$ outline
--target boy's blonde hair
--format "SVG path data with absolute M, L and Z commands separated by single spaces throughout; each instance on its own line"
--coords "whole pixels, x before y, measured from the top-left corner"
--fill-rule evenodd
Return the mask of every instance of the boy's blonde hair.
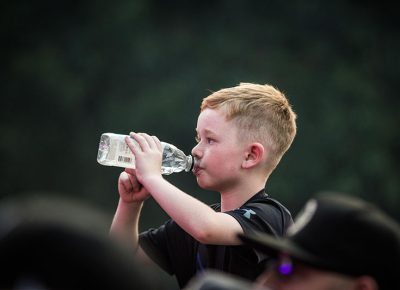
M 207 108 L 224 110 L 226 114 L 226 119 L 234 121 L 240 131 L 239 138 L 244 141 L 258 142 L 267 148 L 269 153 L 266 166 L 270 172 L 274 169 L 290 146 L 296 134 L 296 116 L 284 94 L 270 85 L 264 85 L 248 83 L 240 83 L 240 85 L 235 87 L 222 89 L 214 93 L 203 99 L 201 106 L 201 111 Z

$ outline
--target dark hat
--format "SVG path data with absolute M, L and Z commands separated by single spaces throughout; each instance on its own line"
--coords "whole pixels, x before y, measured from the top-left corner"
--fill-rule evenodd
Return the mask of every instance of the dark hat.
M 315 199 L 309 200 L 297 217 L 295 223 L 288 230 L 286 237 L 280 239 L 264 233 L 259 233 L 240 235 L 240 239 L 245 243 L 272 257 L 276 257 L 281 253 L 285 253 L 297 260 L 313 267 L 352 276 L 368 275 L 374 277 L 382 289 L 400 289 L 400 246 L 400 225 L 375 206 L 358 198 L 336 193 L 319 194 Z

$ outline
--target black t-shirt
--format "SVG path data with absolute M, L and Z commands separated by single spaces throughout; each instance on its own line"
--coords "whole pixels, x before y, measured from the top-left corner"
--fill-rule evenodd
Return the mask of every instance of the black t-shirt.
M 176 276 L 179 286 L 183 288 L 193 276 L 207 268 L 211 268 L 234 274 L 253 281 L 264 269 L 266 257 L 259 254 L 250 247 L 243 245 L 233 246 L 205 245 L 200 243 L 187 233 L 173 220 L 169 220 L 157 229 L 150 229 L 140 234 L 139 239 L 140 245 L 147 255 L 169 274 Z M 278 236 L 283 236 L 286 230 L 293 222 L 290 212 L 282 205 L 277 201 L 269 197 L 263 190 L 255 195 L 239 208 L 225 213 L 234 217 L 240 224 L 245 234 L 254 231 L 259 231 Z M 216 211 L 220 211 L 220 203 L 210 206 Z

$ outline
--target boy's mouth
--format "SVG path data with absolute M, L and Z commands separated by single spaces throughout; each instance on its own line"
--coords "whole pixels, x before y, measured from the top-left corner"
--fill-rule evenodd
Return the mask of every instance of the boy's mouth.
M 199 172 L 202 168 L 196 165 L 195 165 L 192 170 L 192 172 L 194 175 L 198 175 Z
M 196 158 L 193 159 L 193 164 L 192 173 L 195 175 L 199 174 L 198 173 L 201 169 L 201 167 L 199 165 L 199 160 Z

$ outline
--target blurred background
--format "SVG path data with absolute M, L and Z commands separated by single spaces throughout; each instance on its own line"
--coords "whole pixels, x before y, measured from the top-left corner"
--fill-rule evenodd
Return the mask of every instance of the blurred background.
M 132 131 L 147 132 L 175 145 L 188 153 L 194 145 L 195 128 L 201 100 L 213 91 L 245 82 L 266 83 L 273 85 L 286 94 L 298 116 L 298 134 L 292 146 L 268 181 L 267 192 L 281 201 L 295 214 L 309 197 L 321 190 L 342 191 L 376 203 L 396 219 L 400 221 L 400 183 L 399 86 L 400 64 L 399 17 L 391 1 L 240 1 L 126 0 L 48 1 L 4 1 L 0 2 L 1 24 L 1 98 L 0 117 L 1 199 L 47 194 L 68 196 L 99 207 L 112 216 L 118 201 L 117 184 L 120 168 L 100 166 L 96 161 L 99 138 L 103 132 L 126 133 Z M 218 202 L 218 194 L 201 190 L 190 173 L 179 173 L 165 178 L 206 203 Z M 168 216 L 150 199 L 145 206 L 141 222 L 142 229 L 159 226 Z

